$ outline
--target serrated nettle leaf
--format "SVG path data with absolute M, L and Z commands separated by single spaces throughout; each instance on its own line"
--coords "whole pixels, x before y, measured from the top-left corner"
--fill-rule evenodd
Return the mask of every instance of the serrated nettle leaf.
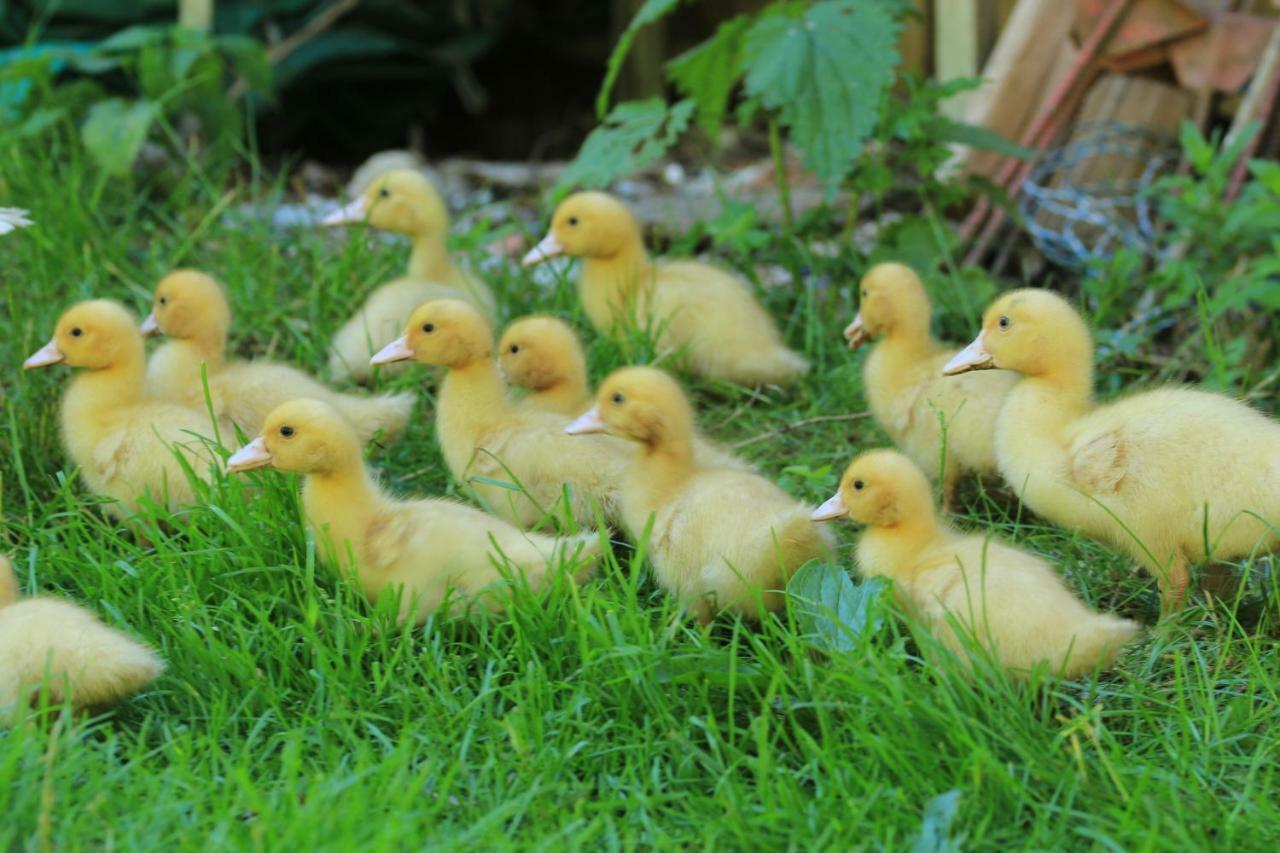
M 751 24 L 750 19 L 741 16 L 721 24 L 711 39 L 667 62 L 667 75 L 681 93 L 694 101 L 697 109 L 697 121 L 712 138 L 718 133 L 727 110 L 728 100 L 741 74 L 745 36 Z
M 746 90 L 775 112 L 790 131 L 792 140 L 804 151 L 804 163 L 825 182 L 829 194 L 833 195 L 841 180 L 850 173 L 863 144 L 878 122 L 881 100 L 898 64 L 897 44 L 899 23 L 883 5 L 855 0 L 827 0 L 808 7 L 799 15 L 764 15 L 745 36 Z
M 605 77 L 596 101 L 597 117 L 603 117 L 609 107 L 609 98 L 617 77 L 639 30 L 669 14 L 681 0 L 646 0 L 620 37 L 607 61 Z
M 128 171 L 137 155 L 158 112 L 158 105 L 148 100 L 132 101 L 120 98 L 112 98 L 93 104 L 80 131 L 86 149 L 98 165 L 109 174 L 119 176 Z
M 669 107 L 661 98 L 620 103 L 586 139 L 578 155 L 557 184 L 557 190 L 573 186 L 596 188 L 607 186 L 613 180 L 648 165 L 661 157 L 688 127 L 694 108 L 692 100 L 681 101 Z
M 824 563 L 811 563 L 802 567 L 789 581 L 787 591 L 800 627 L 810 642 L 823 651 L 850 651 L 856 649 L 858 638 L 879 628 L 881 621 L 872 608 L 886 586 L 880 579 L 869 579 L 856 586 L 840 566 Z

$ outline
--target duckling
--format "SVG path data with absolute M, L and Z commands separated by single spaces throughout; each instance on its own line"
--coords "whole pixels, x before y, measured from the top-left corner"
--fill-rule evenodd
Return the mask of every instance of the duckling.
M 11 559 L 0 554 L 0 721 L 15 723 L 35 690 L 44 685 L 50 700 L 55 703 L 67 701 L 78 710 L 110 706 L 145 688 L 163 672 L 165 665 L 152 649 L 101 622 L 94 614 L 76 604 L 52 598 L 31 598 L 19 601 L 19 590 Z
M 454 265 L 445 244 L 450 222 L 444 202 L 429 181 L 415 170 L 392 170 L 374 180 L 362 196 L 323 220 L 322 225 L 339 225 L 364 222 L 374 227 L 413 237 L 414 243 L 406 276 L 380 286 L 368 298 L 362 307 L 336 334 L 331 347 L 330 368 L 334 377 L 365 381 L 371 376 L 370 357 L 399 335 L 407 316 L 424 302 L 451 297 L 469 302 L 487 317 L 493 318 L 496 301 L 486 282 Z
M 523 531 L 502 520 L 470 507 L 444 499 L 397 500 L 380 489 L 363 462 L 360 442 L 350 423 L 328 404 L 313 400 L 294 400 L 281 405 L 268 415 L 262 434 L 231 457 L 227 469 L 236 472 L 267 466 L 304 475 L 303 511 L 327 561 L 357 580 L 368 597 L 375 602 L 384 591 L 400 591 L 399 618 L 421 624 L 455 591 L 461 594 L 452 609 L 462 609 L 477 601 L 495 612 L 504 609 L 501 597 L 492 595 L 507 582 L 503 566 L 514 567 L 535 590 L 548 582 L 554 567 L 566 560 L 584 565 L 580 580 L 588 574 L 600 552 L 600 542 L 593 533 L 557 538 Z
M 927 478 L 909 458 L 892 450 L 874 450 L 856 457 L 846 470 L 837 493 L 812 514 L 815 521 L 847 517 L 868 527 L 857 547 L 857 561 L 864 575 L 891 579 L 897 597 L 909 614 L 963 660 L 966 651 L 963 638 L 967 635 L 1015 675 L 1026 675 L 1034 666 L 1045 665 L 1059 676 L 1076 677 L 1110 666 L 1117 652 L 1137 634 L 1138 624 L 1112 615 L 1094 612 L 1072 596 L 1048 562 L 991 537 L 963 534 L 937 519 Z
M 651 261 L 645 249 L 639 227 L 629 209 L 620 200 L 599 191 L 573 194 L 561 203 L 553 216 L 551 231 L 523 260 L 526 267 L 560 255 L 584 258 L 579 284 L 580 301 L 591 323 L 601 334 L 620 334 L 632 326 L 656 330 L 666 351 L 677 351 L 691 373 L 744 385 L 790 384 L 808 371 L 808 361 L 785 346 L 778 329 L 743 279 L 710 265 L 692 261 Z
M 1280 546 L 1280 423 L 1224 395 L 1197 390 L 1168 388 L 1136 393 L 1102 406 L 1093 399 L 1093 346 L 1087 324 L 1068 302 L 1050 291 L 1026 289 L 1005 294 L 987 309 L 979 336 L 944 367 L 947 375 L 991 367 L 1021 375 L 1001 409 L 995 435 L 1000 474 L 1030 509 L 1059 526 L 1083 533 L 1127 552 L 1159 579 L 1165 614 L 1183 606 L 1192 562 L 1243 557 Z
M 499 342 L 498 350 L 501 375 L 509 385 L 529 389 L 526 401 L 531 407 L 573 417 L 589 407 L 594 398 L 589 388 L 585 355 L 578 337 L 567 323 L 555 317 L 534 315 L 517 320 L 508 326 Z M 694 460 L 701 467 L 728 467 L 754 471 L 750 465 L 698 432 L 694 432 Z
M 144 394 L 145 353 L 142 334 L 131 314 L 117 302 L 93 299 L 73 306 L 59 318 L 53 339 L 24 362 L 24 370 L 62 363 L 87 369 L 75 378 L 61 400 L 61 441 L 91 492 L 118 500 L 118 506 L 107 510 L 116 516 L 137 513 L 144 494 L 170 508 L 191 505 L 196 499 L 184 468 L 188 465 L 198 479 L 209 481 L 210 471 L 221 463 L 207 435 L 219 435 L 229 440 L 235 434 L 228 423 L 212 423 L 206 413 L 180 405 L 147 398 Z
M 214 409 L 249 435 L 258 433 L 269 411 L 286 400 L 302 397 L 324 400 L 352 421 L 363 444 L 378 435 L 390 438 L 403 430 L 415 401 L 411 393 L 368 397 L 336 393 L 294 367 L 266 360 L 226 362 L 224 355 L 231 314 L 223 287 L 209 275 L 195 270 L 178 270 L 163 278 L 156 287 L 152 312 L 141 325 L 144 334 L 158 331 L 173 339 L 160 346 L 147 363 L 147 389 L 156 397 L 200 409 L 206 407 L 201 367 L 205 368 Z
M 669 374 L 652 367 L 629 367 L 614 372 L 603 382 L 594 406 L 566 428 L 571 435 L 607 432 L 640 444 L 641 451 L 627 469 L 621 492 L 621 515 L 624 528 L 637 541 L 649 530 L 649 548 L 658 582 L 706 625 L 717 611 L 729 611 L 756 618 L 782 607 L 787 578 L 805 562 L 830 556 L 835 540 L 810 520 L 811 509 L 792 499 L 773 483 L 756 474 L 738 470 L 699 468 L 692 459 L 693 410 L 681 387 Z
M 957 481 L 966 473 L 995 474 L 997 469 L 993 435 L 1001 403 L 1016 379 L 1011 375 L 995 373 L 975 374 L 958 380 L 941 377 L 941 368 L 959 349 L 940 344 L 930 333 L 931 303 L 923 284 L 913 270 L 899 263 L 882 263 L 871 268 L 861 280 L 859 312 L 843 333 L 852 350 L 874 338 L 880 338 L 863 364 L 863 380 L 870 411 L 887 434 L 921 469 L 936 476 L 940 467 L 944 512 L 950 508 Z
M 375 364 L 409 360 L 446 367 L 447 373 L 438 391 L 436 421 L 438 442 L 450 472 L 458 481 L 469 484 L 490 510 L 520 526 L 530 527 L 549 517 L 568 489 L 569 511 L 578 524 L 589 525 L 596 519 L 592 500 L 597 500 L 607 519 L 615 517 L 618 483 L 632 450 L 625 442 L 602 436 L 586 442 L 569 438 L 562 432 L 568 418 L 518 405 L 508 397 L 493 356 L 494 338 L 487 321 L 473 306 L 459 300 L 436 300 L 414 310 L 404 335 L 372 358 Z

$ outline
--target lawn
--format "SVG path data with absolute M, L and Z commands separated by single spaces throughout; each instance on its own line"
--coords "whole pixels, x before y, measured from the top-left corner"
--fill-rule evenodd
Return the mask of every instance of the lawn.
M 0 153 L 5 202 L 30 207 L 37 226 L 0 239 L 3 533 L 25 589 L 70 596 L 159 648 L 170 669 L 149 691 L 100 717 L 78 718 L 58 710 L 0 735 L 0 849 L 249 847 L 282 849 L 587 847 L 808 848 L 939 848 L 945 840 L 973 849 L 1274 849 L 1280 840 L 1279 580 L 1265 559 L 1236 569 L 1249 578 L 1234 598 L 1197 596 L 1185 614 L 1158 627 L 1156 585 L 1120 555 L 1032 518 L 994 481 L 962 489 L 959 524 L 997 531 L 1053 560 L 1083 599 L 1149 626 L 1109 674 L 1085 680 L 1017 682 L 984 664 L 968 679 L 884 601 L 881 626 L 830 656 L 816 651 L 792 613 L 760 626 L 721 617 L 708 631 L 681 617 L 628 544 L 619 542 L 598 578 L 576 589 L 564 583 L 539 596 L 517 591 L 510 617 L 474 616 L 403 628 L 320 565 L 302 526 L 294 479 L 272 474 L 216 481 L 204 506 L 146 521 L 147 547 L 113 526 L 75 480 L 58 438 L 57 403 L 67 369 L 21 373 L 20 362 L 47 340 L 60 310 L 83 297 L 116 297 L 143 314 L 156 279 L 181 264 L 208 269 L 228 285 L 237 314 L 232 337 L 240 355 L 272 354 L 322 373 L 326 340 L 373 286 L 400 273 L 407 245 L 305 230 L 278 232 L 244 211 L 278 202 L 282 189 L 254 172 L 230 190 L 197 170 L 140 183 L 102 181 L 69 150 L 34 159 Z M 815 503 L 829 496 L 852 454 L 887 443 L 865 412 L 859 376 L 863 355 L 847 353 L 840 338 L 862 259 L 849 247 L 830 257 L 775 234 L 753 260 L 787 266 L 808 286 L 766 288 L 765 299 L 816 368 L 791 394 L 692 385 L 703 425 L 796 495 Z M 421 403 L 405 438 L 373 456 L 388 485 L 401 494 L 455 494 L 433 438 L 433 376 L 421 367 L 379 386 L 418 391 Z M 515 264 L 484 261 L 506 320 L 537 309 L 569 317 L 585 328 L 569 278 L 543 286 Z M 514 226 L 463 216 L 455 229 L 455 248 L 479 264 L 489 243 Z M 595 345 L 590 356 L 595 377 L 629 360 L 619 346 Z M 843 566 L 853 574 L 853 526 L 841 525 Z M 933 817 L 950 791 L 958 793 L 953 820 Z M 1280 404 L 1274 387 L 1254 402 L 1274 415 Z M 1152 378 L 1135 373 L 1124 384 L 1140 387 Z

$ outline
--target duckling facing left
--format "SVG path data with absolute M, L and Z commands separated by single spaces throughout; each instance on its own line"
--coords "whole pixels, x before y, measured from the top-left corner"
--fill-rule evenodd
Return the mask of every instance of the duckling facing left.
M 783 607 L 785 582 L 804 562 L 831 556 L 835 539 L 809 519 L 812 511 L 757 474 L 737 470 L 700 468 L 692 459 L 693 411 L 682 389 L 670 375 L 651 367 L 632 367 L 613 372 L 602 384 L 595 406 L 566 428 L 573 435 L 606 431 L 640 444 L 641 451 L 629 465 L 622 487 L 622 521 L 629 534 L 637 541 L 649 530 L 648 543 L 657 581 L 705 624 L 719 611 L 729 611 L 755 618 Z
M 208 482 L 211 470 L 222 465 L 207 436 L 216 434 L 228 441 L 235 437 L 230 423 L 212 424 L 206 412 L 144 396 L 145 351 L 143 337 L 132 315 L 120 304 L 106 300 L 91 300 L 74 305 L 59 318 L 53 339 L 24 362 L 24 370 L 62 363 L 87 369 L 74 378 L 63 397 L 60 410 L 62 443 L 91 491 L 117 500 L 120 507 L 108 510 L 125 516 L 138 512 L 143 495 L 170 507 L 191 505 L 196 498 L 177 451 L 197 477 Z
M 534 590 L 546 584 L 556 565 L 578 565 L 578 580 L 590 572 L 602 546 L 593 532 L 560 538 L 525 532 L 500 519 L 473 508 L 444 499 L 398 500 L 386 494 L 376 483 L 362 460 L 361 446 L 349 422 L 326 404 L 312 400 L 297 400 L 282 405 L 269 414 L 262 434 L 228 460 L 228 470 L 239 472 L 267 466 L 304 475 L 303 506 L 307 522 L 322 546 L 323 558 L 357 580 L 368 597 L 375 601 L 384 591 L 400 593 L 400 618 L 422 624 L 455 590 L 454 609 L 464 609 L 476 601 L 497 612 L 505 607 L 501 595 L 492 595 L 507 583 L 504 567 L 519 572 Z
M 196 270 L 178 270 L 164 277 L 156 286 L 152 311 L 140 327 L 145 334 L 158 331 L 170 338 L 152 354 L 147 367 L 147 388 L 154 396 L 198 409 L 205 407 L 202 366 L 207 377 L 214 410 L 251 436 L 261 430 L 266 415 L 279 404 L 302 397 L 325 401 L 351 420 L 363 444 L 380 435 L 388 439 L 400 433 L 407 422 L 415 399 L 408 393 L 370 397 L 337 393 L 294 367 L 262 359 L 229 362 L 225 359 L 226 339 L 232 317 L 223 286 L 207 274 Z
M 17 721 L 35 689 L 43 685 L 53 703 L 68 701 L 76 710 L 108 707 L 144 689 L 164 671 L 165 665 L 153 650 L 120 631 L 107 626 L 88 610 L 66 601 L 44 597 L 19 600 L 19 590 L 11 559 L 0 553 L 0 721 Z
M 989 537 L 962 534 L 937 519 L 927 478 L 906 456 L 888 449 L 861 454 L 846 468 L 838 492 L 812 515 L 817 521 L 847 517 L 868 526 L 857 548 L 858 564 L 866 577 L 882 576 L 892 580 L 896 596 L 910 614 L 962 660 L 966 660 L 965 635 L 989 652 L 1014 675 L 1024 675 L 1040 664 L 1061 676 L 1075 677 L 1110 666 L 1117 652 L 1137 634 L 1137 623 L 1090 610 L 1067 590 L 1051 566 L 1041 559 Z

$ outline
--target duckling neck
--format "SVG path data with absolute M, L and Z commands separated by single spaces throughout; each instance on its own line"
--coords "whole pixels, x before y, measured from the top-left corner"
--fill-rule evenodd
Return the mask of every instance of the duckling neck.
M 543 409 L 575 415 L 580 414 L 591 404 L 590 395 L 584 379 L 574 378 L 567 378 L 535 391 L 533 395 Z
M 626 319 L 630 310 L 641 314 L 644 306 L 636 303 L 643 289 L 653 281 L 654 269 L 638 233 L 613 255 L 586 257 L 584 261 L 579 283 L 580 298 L 589 319 L 597 329 L 607 331 L 613 327 L 616 314 L 618 319 Z
M 917 559 L 919 554 L 932 546 L 940 543 L 951 535 L 950 530 L 938 522 L 931 512 L 926 517 L 914 516 L 908 520 L 891 525 L 868 528 L 859 545 L 860 564 L 868 574 L 884 576 L 900 581 L 912 581 L 921 568 Z
M 692 444 L 688 438 L 667 438 L 667 439 L 649 444 L 637 456 L 629 469 L 628 478 L 628 491 L 636 504 L 640 507 L 646 520 L 649 513 L 669 500 L 689 479 L 694 471 Z
M 140 341 L 135 351 L 129 352 L 109 367 L 84 371 L 74 378 L 64 397 L 62 408 L 64 432 L 77 425 L 88 425 L 92 427 L 104 427 L 119 410 L 142 401 L 144 385 L 144 364 L 142 347 Z
M 328 561 L 344 566 L 349 565 L 348 550 L 357 562 L 357 567 L 364 566 L 363 551 L 371 523 L 386 499 L 357 455 L 355 459 L 328 472 L 307 475 L 303 489 L 303 505 L 307 520 L 322 548 L 323 555 Z
M 447 462 L 456 477 L 466 467 L 478 443 L 486 431 L 512 414 L 512 405 L 506 394 L 506 388 L 492 359 L 483 359 L 467 365 L 450 369 L 441 384 L 437 402 L 437 434 Z
M 448 282 L 456 278 L 456 270 L 448 254 L 444 236 L 441 232 L 415 236 L 408 267 L 408 277 L 419 281 Z

